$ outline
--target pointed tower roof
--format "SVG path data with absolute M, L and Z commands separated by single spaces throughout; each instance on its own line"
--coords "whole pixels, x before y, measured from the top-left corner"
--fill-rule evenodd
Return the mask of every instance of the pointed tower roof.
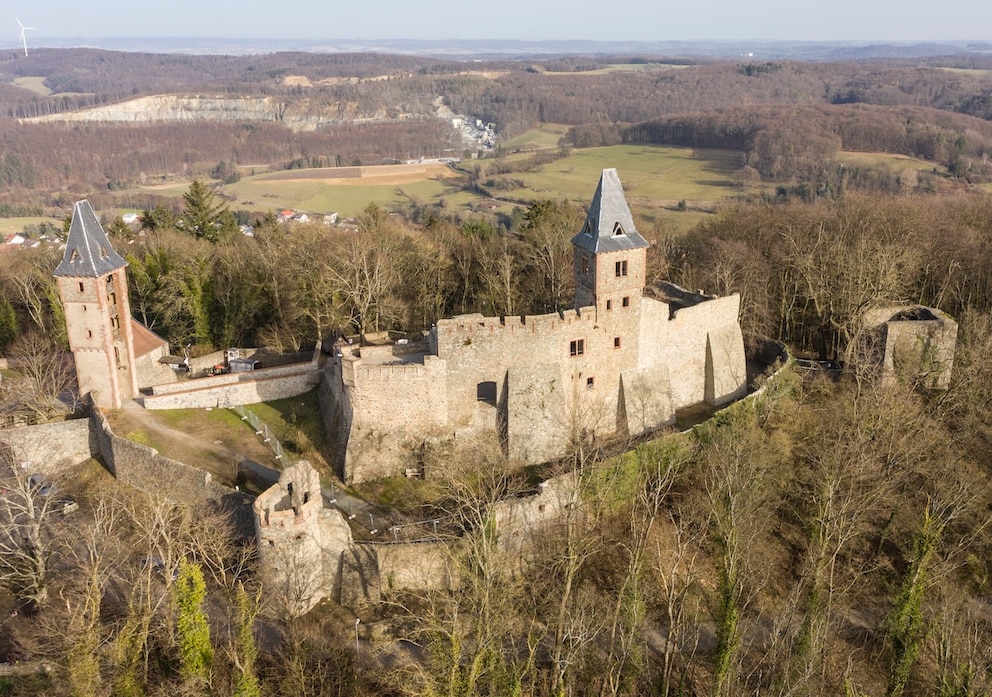
M 63 260 L 54 272 L 54 276 L 75 277 L 96 277 L 107 274 L 127 265 L 126 261 L 115 252 L 92 207 L 86 199 L 75 204 Z
M 572 240 L 572 244 L 593 253 L 601 253 L 648 247 L 648 242 L 637 232 L 616 168 L 604 169 L 592 202 L 589 208 L 587 218 L 582 230 Z

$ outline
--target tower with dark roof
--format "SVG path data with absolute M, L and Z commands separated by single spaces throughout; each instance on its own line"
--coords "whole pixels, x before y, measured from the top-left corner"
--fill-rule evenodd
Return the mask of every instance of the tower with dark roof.
M 582 229 L 572 240 L 575 251 L 575 309 L 592 306 L 599 312 L 625 308 L 629 311 L 637 311 L 645 280 L 647 242 L 637 231 L 616 168 L 604 169 Z
M 132 399 L 138 392 L 138 388 L 126 275 L 126 261 L 115 252 L 91 205 L 85 200 L 75 204 L 63 259 L 54 272 L 64 312 L 70 348 L 73 352 L 80 394 L 91 393 L 97 406 L 113 409 L 120 408 L 125 400 Z

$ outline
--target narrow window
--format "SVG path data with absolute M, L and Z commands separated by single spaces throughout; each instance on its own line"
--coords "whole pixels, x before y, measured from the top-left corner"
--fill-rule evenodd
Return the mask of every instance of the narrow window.
M 82 311 L 87 311 L 87 306 L 85 305 L 82 306 Z
M 579 339 L 570 341 L 569 350 L 570 356 L 579 356 L 584 354 L 584 339 Z
M 588 389 L 592 389 L 594 386 L 594 378 L 592 377 L 588 377 L 586 383 L 587 390 Z
M 620 348 L 621 346 L 621 337 L 617 336 L 618 337 L 614 337 L 613 344 L 614 348 Z
M 82 282 L 78 282 L 78 290 L 80 293 L 84 292 L 84 283 Z
M 607 300 L 606 303 L 606 310 L 612 310 L 612 300 Z
M 589 271 L 589 262 L 588 258 L 584 257 L 581 260 L 581 270 L 583 274 L 587 274 Z
M 87 336 L 88 338 L 92 338 L 93 335 L 92 330 L 87 330 Z
M 622 306 L 624 307 L 628 307 L 630 303 L 630 299 L 629 296 L 624 296 L 622 299 Z

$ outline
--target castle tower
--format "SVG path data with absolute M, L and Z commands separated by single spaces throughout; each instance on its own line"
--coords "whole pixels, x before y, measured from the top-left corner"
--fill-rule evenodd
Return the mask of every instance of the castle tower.
M 281 472 L 278 482 L 257 497 L 252 505 L 261 567 L 273 601 L 294 616 L 302 615 L 311 609 L 325 593 L 323 559 L 319 519 L 323 506 L 319 475 L 308 461 L 301 460 Z
M 125 268 L 128 263 L 114 251 L 91 205 L 85 200 L 75 204 L 63 260 L 54 272 L 64 312 L 70 348 L 73 352 L 80 394 L 92 393 L 95 405 L 115 410 L 138 393 L 134 348 Z
M 637 232 L 616 168 L 604 169 L 582 229 L 572 240 L 574 247 L 575 309 L 590 306 L 596 307 L 597 314 L 605 312 L 638 312 L 645 282 L 647 241 Z

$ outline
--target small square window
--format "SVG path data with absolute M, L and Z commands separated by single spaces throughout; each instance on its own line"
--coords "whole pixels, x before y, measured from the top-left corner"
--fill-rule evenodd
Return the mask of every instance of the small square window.
M 613 338 L 613 344 L 614 348 L 620 348 L 621 346 L 621 337 L 618 336 Z
M 622 306 L 625 307 L 629 307 L 630 303 L 630 299 L 629 296 L 624 296 L 622 299 Z
M 594 378 L 592 377 L 588 377 L 586 383 L 587 390 L 588 389 L 592 389 L 594 386 Z
M 607 300 L 606 303 L 606 310 L 612 310 L 612 300 Z
M 570 356 L 579 356 L 584 354 L 584 339 L 570 341 L 569 350 Z

